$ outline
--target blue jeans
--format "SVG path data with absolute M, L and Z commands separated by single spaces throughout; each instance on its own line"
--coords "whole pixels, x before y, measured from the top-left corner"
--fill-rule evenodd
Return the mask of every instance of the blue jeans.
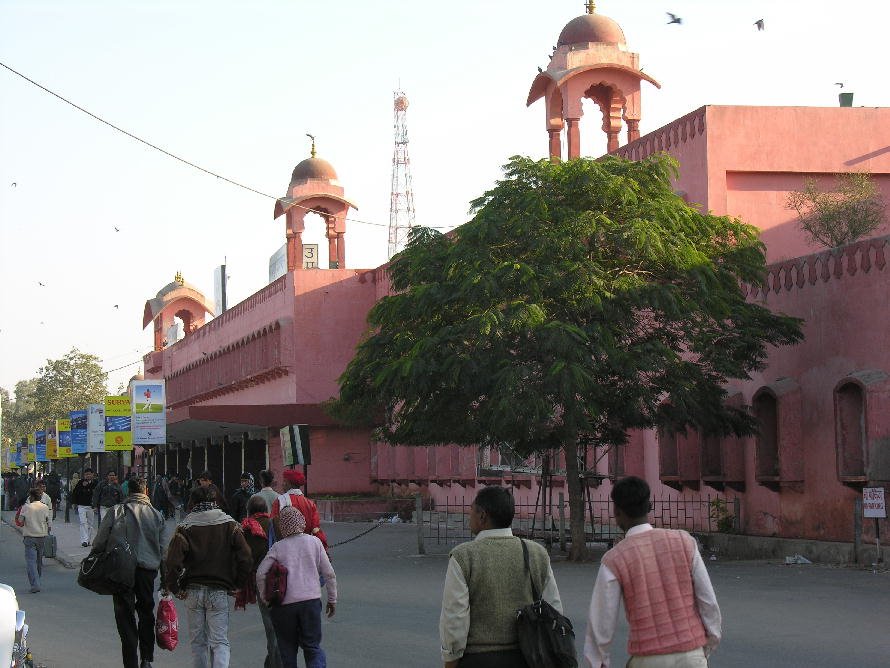
M 277 638 L 279 651 L 284 668 L 297 668 L 297 660 L 298 650 L 302 647 L 307 668 L 326 668 L 326 656 L 320 646 L 321 638 L 321 618 L 322 606 L 321 599 L 313 599 L 280 606 L 274 606 L 269 609 Z
M 190 585 L 187 590 L 189 594 L 185 600 L 190 636 L 190 643 L 194 668 L 229 668 L 230 648 L 227 635 L 229 618 L 228 596 L 226 591 L 201 585 Z
M 25 553 L 27 572 L 28 577 L 31 588 L 40 588 L 40 579 L 42 575 L 42 564 L 44 549 L 44 537 L 23 536 L 23 541 L 25 548 Z

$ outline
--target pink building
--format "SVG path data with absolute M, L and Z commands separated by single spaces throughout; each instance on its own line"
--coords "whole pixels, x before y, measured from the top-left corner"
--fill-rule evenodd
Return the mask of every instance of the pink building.
M 719 440 L 652 432 L 634 433 L 629 446 L 603 460 L 589 472 L 593 497 L 607 499 L 609 475 L 632 473 L 648 478 L 658 496 L 678 499 L 707 492 L 741 503 L 742 532 L 757 535 L 847 541 L 852 540 L 854 503 L 864 485 L 881 485 L 890 479 L 890 239 L 880 235 L 831 252 L 809 246 L 785 204 L 788 192 L 802 187 L 805 177 L 829 178 L 841 171 L 870 171 L 890 202 L 890 109 L 706 106 L 640 137 L 641 83 L 659 84 L 639 70 L 637 55 L 628 50 L 622 29 L 611 19 L 592 13 L 570 20 L 560 36 L 549 67 L 535 78 L 527 102 L 543 99 L 550 156 L 561 160 L 563 136 L 571 159 L 580 153 L 581 98 L 589 98 L 599 106 L 610 151 L 634 160 L 664 150 L 679 160 L 681 171 L 676 187 L 688 201 L 719 214 L 735 215 L 761 228 L 771 264 L 767 290 L 748 294 L 773 308 L 805 319 L 803 344 L 772 352 L 766 370 L 730 388 L 733 401 L 750 406 L 763 424 L 759 438 Z M 489 452 L 457 447 L 395 448 L 372 442 L 368 431 L 340 428 L 323 411 L 365 328 L 368 309 L 390 289 L 385 268 L 349 269 L 346 247 L 349 202 L 332 166 L 314 155 L 298 164 L 274 214 L 285 219 L 288 273 L 203 326 L 207 300 L 174 281 L 146 304 L 146 324 L 156 322 L 155 351 L 145 357 L 146 376 L 167 379 L 169 444 L 159 449 L 158 469 L 196 474 L 208 468 L 230 493 L 242 470 L 282 469 L 281 427 L 307 424 L 312 455 L 308 483 L 312 494 L 403 494 L 417 490 L 438 500 L 456 493 L 471 496 L 477 486 L 496 480 L 513 483 L 522 499 L 534 501 L 538 488 L 534 472 Z M 311 210 L 326 219 L 331 267 L 319 268 L 306 257 L 302 241 L 303 217 Z M 187 324 L 185 339 L 165 346 L 162 334 L 175 315 Z M 620 147 L 620 134 L 626 125 L 628 142 Z

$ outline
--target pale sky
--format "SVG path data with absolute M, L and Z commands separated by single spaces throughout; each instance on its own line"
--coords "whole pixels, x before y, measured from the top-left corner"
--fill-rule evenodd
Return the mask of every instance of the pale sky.
M 450 228 L 467 221 L 468 202 L 492 186 L 510 155 L 546 156 L 543 102 L 526 109 L 525 100 L 538 67 L 545 67 L 562 26 L 585 11 L 582 0 L 510 0 L 279 2 L 0 0 L 0 61 L 99 116 L 194 163 L 276 197 L 284 195 L 294 165 L 309 155 L 307 131 L 318 137 L 318 155 L 334 164 L 348 197 L 360 208 L 347 225 L 347 266 L 370 269 L 386 261 L 392 148 L 392 91 L 400 85 L 410 100 L 408 124 L 417 224 Z M 73 346 L 102 358 L 106 370 L 131 364 L 110 374 L 111 391 L 141 368 L 141 355 L 152 347 L 151 327 L 141 330 L 144 303 L 180 272 L 212 299 L 212 269 L 227 258 L 231 306 L 267 284 L 269 256 L 284 243 L 284 221 L 272 219 L 273 200 L 240 189 L 177 162 L 101 124 L 0 67 L 0 385 L 11 390 L 17 381 L 34 376 L 47 358 L 61 357 Z M 705 104 L 837 106 L 838 81 L 855 94 L 854 106 L 890 105 L 886 68 L 890 4 L 873 0 L 826 1 L 599 0 L 596 11 L 618 21 L 647 74 L 662 82 L 661 91 L 643 83 L 643 135 Z M 585 107 L 581 143 L 585 155 L 598 156 L 606 149 L 595 107 Z M 684 18 L 683 25 L 667 25 L 666 9 Z M 308 231 L 307 242 L 322 242 L 321 226 Z M 762 17 L 767 30 L 759 33 L 752 23 Z

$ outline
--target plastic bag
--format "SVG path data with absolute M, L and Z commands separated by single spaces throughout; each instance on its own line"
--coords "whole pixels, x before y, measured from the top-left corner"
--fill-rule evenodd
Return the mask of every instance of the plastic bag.
M 155 629 L 157 645 L 162 649 L 174 651 L 178 644 L 178 622 L 175 604 L 171 595 L 162 596 L 158 604 Z

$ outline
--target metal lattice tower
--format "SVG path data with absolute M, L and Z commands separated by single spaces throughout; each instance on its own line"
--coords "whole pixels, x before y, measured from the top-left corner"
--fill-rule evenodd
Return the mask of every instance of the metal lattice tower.
M 408 106 L 408 99 L 402 91 L 395 91 L 394 96 L 394 148 L 392 166 L 392 181 L 388 249 L 388 259 L 404 248 L 409 233 L 415 222 L 415 216 L 408 144 L 406 113 Z

